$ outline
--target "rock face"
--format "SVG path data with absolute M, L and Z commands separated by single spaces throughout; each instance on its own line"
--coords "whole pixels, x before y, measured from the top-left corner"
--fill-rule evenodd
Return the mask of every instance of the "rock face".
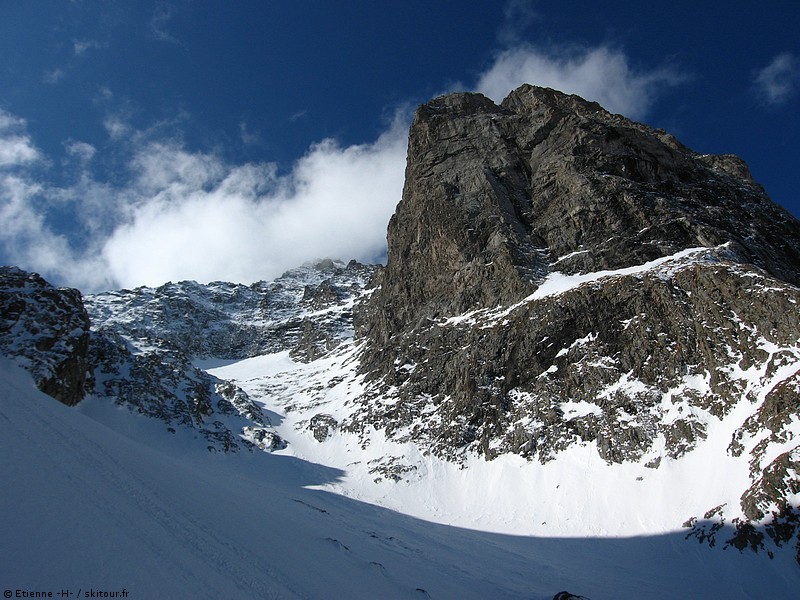
M 640 461 L 653 468 L 690 452 L 705 439 L 709 428 L 729 417 L 737 406 L 748 406 L 748 417 L 736 425 L 728 453 L 750 455 L 752 488 L 742 491 L 742 507 L 749 520 L 791 514 L 796 500 L 800 360 L 800 223 L 768 198 L 738 157 L 697 155 L 668 134 L 606 112 L 599 105 L 546 89 L 523 85 L 498 106 L 478 94 L 456 94 L 438 98 L 419 108 L 410 131 L 405 191 L 388 228 L 388 263 L 375 279 L 379 287 L 355 316 L 357 333 L 364 344 L 361 369 L 370 384 L 357 413 L 340 427 L 365 434 L 372 426 L 399 440 L 413 440 L 433 453 L 456 460 L 471 450 L 490 458 L 509 451 L 546 463 L 574 444 L 592 444 L 608 463 Z
M 639 264 L 689 248 L 726 246 L 726 253 L 740 262 L 752 263 L 786 282 L 799 284 L 800 266 L 796 241 L 800 233 L 797 221 L 768 199 L 760 186 L 753 182 L 743 161 L 733 156 L 704 156 L 693 153 L 668 134 L 605 112 L 598 104 L 542 88 L 522 86 L 498 106 L 479 94 L 454 94 L 436 99 L 418 109 L 410 133 L 405 190 L 388 229 L 389 259 L 374 305 L 385 307 L 369 319 L 369 338 L 384 341 L 425 319 L 452 316 L 474 309 L 515 302 L 533 291 L 552 269 L 567 274 L 615 269 Z
M 75 289 L 55 288 L 39 276 L 13 267 L 0 267 L 0 353 L 13 358 L 31 372 L 39 389 L 67 405 L 75 405 L 83 398 L 87 373 L 90 369 L 88 355 L 90 322 L 79 292 Z
M 114 403 L 142 415 L 162 422 L 166 430 L 172 433 L 189 434 L 201 440 L 211 452 L 234 452 L 253 446 L 271 450 L 282 446 L 280 439 L 274 431 L 267 416 L 243 391 L 231 383 L 220 380 L 193 365 L 190 357 L 180 351 L 168 348 L 164 344 L 148 347 L 138 346 L 109 327 L 101 327 L 92 332 L 90 359 L 95 369 L 88 390 L 95 398 Z M 264 447 L 264 438 L 269 438 L 268 444 Z

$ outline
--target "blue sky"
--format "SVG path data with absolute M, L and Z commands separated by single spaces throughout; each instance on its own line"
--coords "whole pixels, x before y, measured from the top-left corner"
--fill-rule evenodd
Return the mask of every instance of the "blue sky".
M 606 108 L 670 131 L 697 152 L 739 154 L 775 201 L 800 216 L 800 3 L 793 1 L 727 2 L 723 10 L 717 2 L 442 1 L 362 2 L 159 0 L 7 0 L 0 9 L 0 262 L 38 271 L 54 282 L 88 291 L 185 279 L 251 281 L 272 277 L 307 260 L 324 256 L 380 261 L 385 251 L 385 227 L 402 190 L 407 127 L 414 107 L 439 94 L 457 90 L 481 91 L 499 102 L 512 88 L 526 82 L 553 87 L 600 101 Z

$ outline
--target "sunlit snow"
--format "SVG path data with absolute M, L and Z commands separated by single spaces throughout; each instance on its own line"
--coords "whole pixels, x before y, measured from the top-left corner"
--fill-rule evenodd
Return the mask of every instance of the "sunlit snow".
M 590 449 L 576 449 L 559 468 L 540 468 L 514 456 L 490 463 L 476 460 L 465 470 L 409 453 L 411 449 L 389 444 L 362 454 L 345 435 L 320 444 L 296 431 L 291 453 L 214 456 L 187 444 L 176 445 L 145 432 L 149 421 L 123 410 L 105 425 L 79 410 L 70 409 L 35 390 L 28 375 L 4 359 L 0 361 L 3 493 L 0 497 L 0 534 L 3 544 L 0 578 L 7 589 L 128 591 L 131 598 L 184 597 L 211 598 L 333 598 L 350 597 L 393 598 L 549 598 L 564 588 L 593 598 L 788 597 L 800 586 L 800 573 L 789 557 L 742 554 L 685 541 L 681 531 L 658 532 L 660 510 L 674 511 L 673 502 L 688 510 L 684 484 L 697 484 L 652 473 L 639 482 L 636 468 L 605 468 Z M 375 484 L 362 467 L 381 451 L 404 452 L 422 465 L 417 482 Z M 219 368 L 244 377 L 255 387 L 258 360 Z M 262 358 L 264 370 L 278 376 L 287 365 L 285 356 Z M 288 436 L 302 417 L 289 415 L 280 426 Z M 713 473 L 697 464 L 686 470 L 706 478 Z M 598 524 L 622 520 L 613 536 Z M 341 469 L 332 464 L 349 462 L 357 468 Z M 373 503 L 361 502 L 358 496 L 371 496 Z

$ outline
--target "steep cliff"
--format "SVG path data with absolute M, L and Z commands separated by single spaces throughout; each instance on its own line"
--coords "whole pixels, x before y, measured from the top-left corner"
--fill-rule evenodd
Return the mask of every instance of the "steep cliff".
M 609 113 L 596 104 L 551 90 L 523 85 L 498 106 L 476 93 L 441 96 L 418 109 L 410 132 L 405 191 L 388 228 L 388 262 L 369 301 L 356 314 L 356 329 L 364 344 L 361 369 L 370 385 L 345 428 L 368 437 L 372 427 L 394 438 L 412 440 L 437 455 L 459 460 L 474 450 L 489 459 L 509 451 L 546 463 L 571 446 L 591 444 L 606 462 L 640 461 L 653 468 L 693 451 L 720 423 L 731 430 L 728 454 L 750 456 L 752 486 L 742 492 L 739 524 L 772 515 L 781 520 L 796 509 L 800 400 L 800 222 L 771 201 L 738 157 L 699 155 L 668 134 Z
M 419 108 L 410 130 L 405 190 L 388 229 L 389 260 L 367 326 L 371 340 L 386 341 L 394 334 L 416 327 L 422 319 L 457 315 L 469 310 L 517 301 L 533 291 L 550 271 L 572 274 L 634 266 L 693 247 L 714 248 L 725 245 L 724 256 L 737 262 L 750 263 L 789 283 L 800 283 L 800 224 L 772 201 L 752 179 L 744 162 L 733 156 L 697 155 L 668 134 L 608 113 L 595 103 L 547 89 L 523 85 L 498 106 L 479 94 L 455 94 L 438 98 Z

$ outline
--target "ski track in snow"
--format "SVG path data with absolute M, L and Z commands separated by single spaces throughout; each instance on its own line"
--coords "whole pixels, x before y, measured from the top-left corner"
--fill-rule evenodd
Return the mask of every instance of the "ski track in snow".
M 144 481 L 123 454 L 121 458 L 106 445 L 99 444 L 80 427 L 70 427 L 69 419 L 56 422 L 42 414 L 44 409 L 33 402 L 18 401 L 14 407 L 26 427 L 15 427 L 15 447 L 24 449 L 25 454 L 46 457 L 46 466 L 53 479 L 48 483 L 49 491 L 60 503 L 48 506 L 48 513 L 63 511 L 79 519 L 83 510 L 89 509 L 98 519 L 109 522 L 105 527 L 78 533 L 93 539 L 98 533 L 105 550 L 113 554 L 123 547 L 140 547 L 141 555 L 159 563 L 159 569 L 169 572 L 176 589 L 188 594 L 207 595 L 225 595 L 233 590 L 217 589 L 216 581 L 234 581 L 240 590 L 258 597 L 270 597 L 278 582 L 283 592 L 292 590 L 291 581 L 264 563 L 259 570 L 249 573 L 243 569 L 258 562 L 242 548 L 219 539 L 207 524 L 198 521 L 192 513 L 177 510 L 161 497 L 152 481 Z M 74 539 L 52 540 L 65 545 L 59 551 L 68 551 L 72 544 L 82 542 Z M 209 573 L 197 569 L 197 564 L 213 566 L 217 573 Z M 130 527 L 140 524 L 143 513 L 148 517 L 147 527 Z M 72 506 L 63 506 L 71 499 L 88 500 L 89 506 L 77 500 Z M 13 402 L 19 392 L 13 389 L 9 399 Z M 124 531 L 124 537 L 113 539 L 114 533 Z M 5 419 L 13 426 L 13 421 L 4 414 Z M 37 582 L 32 580 L 29 584 L 33 589 Z M 109 557 L 98 556 L 104 563 Z M 153 536 L 153 529 L 162 530 Z M 37 435 L 31 435 L 30 430 L 36 430 Z M 24 481 L 19 487 L 28 487 Z

